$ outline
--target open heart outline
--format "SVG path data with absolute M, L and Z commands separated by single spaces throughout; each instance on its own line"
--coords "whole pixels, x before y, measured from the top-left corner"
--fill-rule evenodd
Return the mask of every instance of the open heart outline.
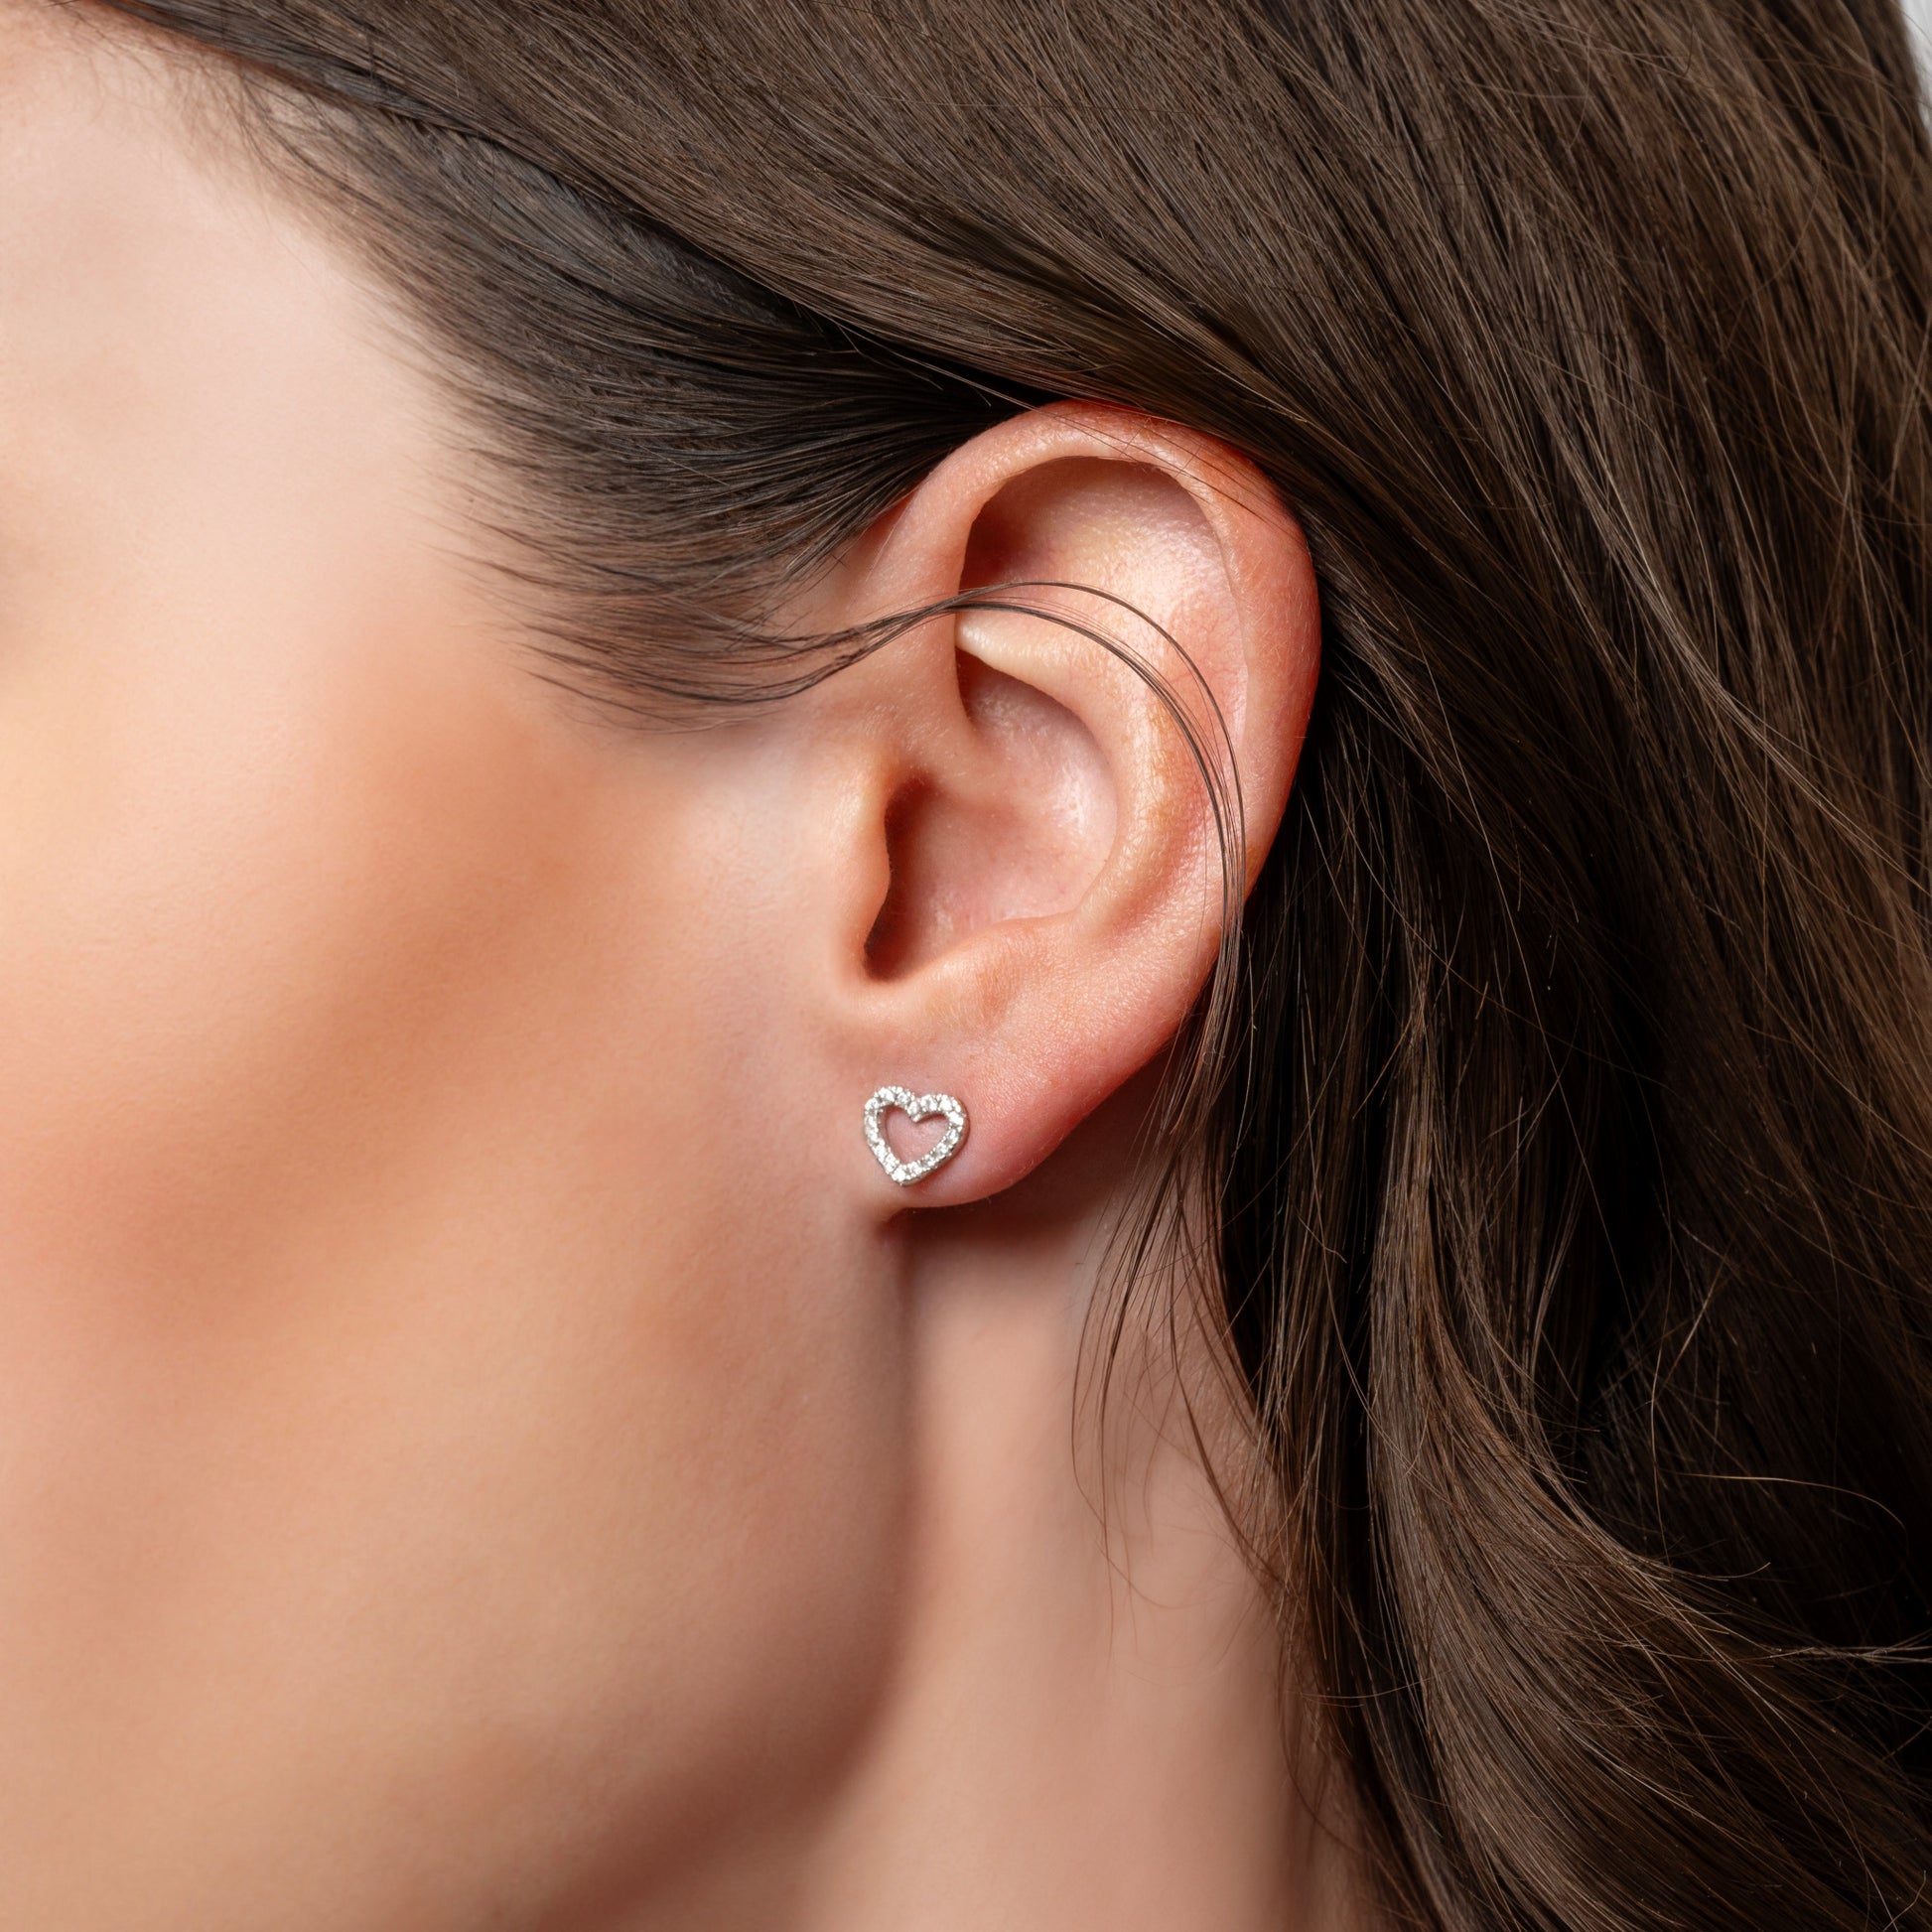
M 946 1093 L 915 1094 L 901 1086 L 884 1086 L 872 1095 L 865 1106 L 864 1127 L 866 1141 L 888 1177 L 902 1186 L 913 1184 L 943 1165 L 956 1154 L 967 1134 L 969 1116 L 960 1100 Z M 932 1147 L 912 1161 L 900 1162 L 887 1142 L 884 1131 L 885 1118 L 894 1108 L 904 1113 L 915 1124 L 942 1114 L 948 1123 L 947 1130 Z

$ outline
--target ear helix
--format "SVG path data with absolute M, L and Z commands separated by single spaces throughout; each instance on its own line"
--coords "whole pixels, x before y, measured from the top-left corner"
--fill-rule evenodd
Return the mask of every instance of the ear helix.
M 892 1085 L 879 1088 L 864 1105 L 864 1136 L 885 1173 L 899 1186 L 908 1186 L 922 1179 L 952 1159 L 964 1142 L 969 1127 L 965 1106 L 953 1095 L 935 1092 L 915 1096 L 908 1088 Z M 903 1111 L 914 1124 L 941 1115 L 948 1121 L 947 1129 L 930 1149 L 912 1161 L 899 1162 L 885 1138 L 884 1120 L 894 1110 Z

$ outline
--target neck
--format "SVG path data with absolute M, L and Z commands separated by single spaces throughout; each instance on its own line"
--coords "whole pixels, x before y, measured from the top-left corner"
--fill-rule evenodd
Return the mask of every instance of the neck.
M 1025 1194 L 908 1233 L 917 1443 L 909 1506 L 911 1552 L 895 1676 L 830 1829 L 813 1856 L 799 1932 L 981 1932 L 993 1925 L 1055 1930 L 1212 1925 L 1219 1932 L 1327 1932 L 1343 1923 L 1347 1856 L 1303 1794 L 1314 1788 L 1274 1621 L 1203 1471 L 1173 1365 L 1158 1352 L 1118 1362 L 1104 1415 L 1075 1411 L 1076 1373 L 1093 1294 L 1097 1216 L 1067 1225 L 1064 1169 L 1054 1179 L 1061 1212 L 1035 1223 Z M 1188 1387 L 1195 1418 L 1213 1426 L 1214 1383 Z M 1088 1438 L 1106 1443 L 1098 1461 L 1075 1456 Z

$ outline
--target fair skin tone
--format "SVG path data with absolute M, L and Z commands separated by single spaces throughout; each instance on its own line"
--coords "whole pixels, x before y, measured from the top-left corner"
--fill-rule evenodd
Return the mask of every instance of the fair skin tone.
M 1347 1876 L 1267 1610 L 1200 1469 L 1178 1398 L 1237 1435 L 1211 1375 L 1131 1346 L 1105 1434 L 1074 1427 L 1080 1346 L 1149 1075 L 1212 964 L 1217 864 L 1187 749 L 1138 679 L 1055 625 L 990 613 L 937 621 L 797 702 L 687 733 L 621 727 L 538 678 L 481 555 L 442 397 L 396 345 L 400 323 L 349 253 L 195 117 L 152 53 L 38 0 L 0 0 L 0 1923 L 87 1932 L 546 1932 L 752 1926 L 793 1932 L 1341 1925 Z M 1253 875 L 1283 814 L 1316 674 L 1314 581 L 1293 519 L 1227 451 L 1126 414 L 1063 406 L 1015 420 L 958 451 L 812 591 L 796 618 L 837 625 L 1011 577 L 1090 583 L 1132 601 L 1184 639 L 1231 728 Z M 959 1092 L 974 1116 L 962 1153 L 908 1195 L 881 1174 L 858 1131 L 864 1097 L 886 1081 Z

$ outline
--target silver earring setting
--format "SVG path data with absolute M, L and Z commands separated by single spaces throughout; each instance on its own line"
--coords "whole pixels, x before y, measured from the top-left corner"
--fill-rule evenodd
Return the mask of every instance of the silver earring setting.
M 942 1093 L 915 1094 L 901 1086 L 885 1086 L 876 1091 L 864 1106 L 864 1132 L 867 1143 L 887 1175 L 900 1186 L 912 1185 L 945 1164 L 957 1153 L 967 1134 L 968 1118 L 964 1105 L 954 1096 Z M 904 1113 L 915 1124 L 942 1114 L 949 1125 L 938 1141 L 922 1155 L 908 1162 L 898 1161 L 884 1136 L 884 1119 L 894 1108 Z

